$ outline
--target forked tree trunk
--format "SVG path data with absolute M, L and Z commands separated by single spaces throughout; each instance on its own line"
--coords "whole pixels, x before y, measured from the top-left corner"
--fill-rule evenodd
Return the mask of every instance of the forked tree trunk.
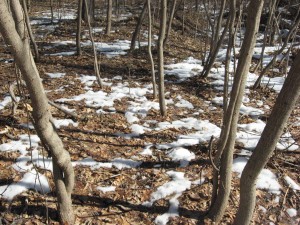
M 232 166 L 234 146 L 236 137 L 237 125 L 238 119 L 246 82 L 249 70 L 257 33 L 259 25 L 261 13 L 264 0 L 251 0 L 248 6 L 246 28 L 245 39 L 244 39 L 240 53 L 240 57 L 235 76 L 232 89 L 230 96 L 230 100 L 228 108 L 226 112 L 225 120 L 223 125 L 215 164 L 219 166 L 219 156 L 221 156 L 220 177 L 220 182 L 218 186 L 217 198 L 213 201 L 211 209 L 208 216 L 218 223 L 222 218 L 228 203 L 231 188 Z M 219 175 L 215 172 L 214 179 Z
M 147 4 L 147 0 L 144 3 L 143 8 L 140 15 L 138 19 L 137 25 L 136 25 L 134 33 L 133 33 L 131 42 L 130 49 L 129 51 L 133 51 L 135 48 L 135 44 L 141 28 L 146 12 Z
M 149 27 L 148 28 L 148 50 L 149 58 L 151 65 L 151 74 L 152 78 L 153 94 L 153 98 L 154 100 L 157 96 L 157 89 L 156 85 L 155 72 L 154 63 L 152 55 L 152 26 L 151 9 L 151 5 L 150 0 L 147 0 L 148 16 Z
M 62 224 L 74 224 L 74 216 L 72 208 L 71 194 L 74 186 L 74 173 L 69 153 L 65 150 L 62 142 L 55 130 L 52 122 L 52 116 L 50 112 L 47 98 L 31 53 L 27 38 L 25 34 L 23 15 L 19 0 L 10 0 L 12 16 L 10 14 L 5 0 L 0 0 L 0 31 L 5 41 L 10 48 L 16 63 L 22 74 L 29 92 L 33 110 L 32 114 L 34 121 L 34 125 L 38 135 L 45 146 L 51 153 L 53 163 L 54 179 L 58 201 L 60 219 Z
M 161 0 L 160 19 L 159 39 L 158 40 L 158 66 L 159 86 L 159 102 L 161 115 L 164 116 L 166 115 L 165 94 L 164 89 L 164 60 L 163 43 L 165 36 L 166 24 L 167 4 L 166 0 Z
M 111 30 L 112 16 L 112 0 L 107 0 L 107 16 L 106 20 L 107 18 L 106 27 L 106 34 L 109 35 L 110 35 Z
M 246 225 L 250 224 L 256 201 L 256 181 L 261 171 L 267 163 L 272 154 L 281 135 L 288 119 L 300 96 L 300 78 L 299 74 L 300 68 L 300 54 L 299 52 L 296 58 L 277 99 L 271 114 L 258 143 L 243 171 L 240 182 L 240 203 L 236 218 L 233 224 L 237 225 L 241 224 Z
M 34 37 L 31 27 L 28 13 L 27 9 L 26 0 L 22 0 L 22 4 L 24 12 L 24 14 L 26 25 L 31 42 L 32 43 L 35 55 L 35 58 L 37 62 L 41 59 L 40 58 L 38 48 L 36 43 Z M 28 4 L 28 1 L 27 2 Z

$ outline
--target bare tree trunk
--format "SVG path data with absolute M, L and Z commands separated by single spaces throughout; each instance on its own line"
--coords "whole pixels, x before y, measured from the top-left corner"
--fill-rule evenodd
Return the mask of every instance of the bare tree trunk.
M 164 40 L 164 46 L 165 46 L 167 42 L 171 31 L 172 25 L 173 20 L 176 6 L 176 0 L 173 0 L 172 7 L 169 20 L 168 26 L 165 39 Z
M 155 75 L 154 63 L 152 55 L 152 26 L 151 9 L 151 5 L 150 0 L 147 0 L 148 16 L 149 23 L 148 32 L 148 50 L 149 58 L 151 65 L 151 75 L 152 79 L 153 93 L 153 98 L 154 100 L 157 96 L 157 91 Z
M 51 24 L 53 24 L 54 20 L 53 6 L 53 0 L 50 0 L 50 4 L 51 18 Z
M 147 0 L 144 3 L 143 8 L 140 15 L 138 19 L 138 22 L 135 28 L 135 30 L 132 36 L 131 44 L 130 46 L 130 50 L 128 51 L 133 51 L 135 48 L 135 44 L 141 28 L 146 12 L 147 4 Z
M 35 55 L 35 58 L 37 62 L 41 59 L 40 58 L 38 48 L 34 38 L 34 35 L 33 35 L 31 27 L 28 13 L 27 9 L 26 0 L 22 0 L 22 4 L 24 12 L 24 14 L 26 25 L 31 42 L 32 43 Z
M 300 68 L 300 54 L 299 52 L 289 73 L 277 99 L 269 119 L 259 141 L 253 153 L 245 167 L 240 180 L 240 203 L 236 218 L 233 224 L 237 225 L 241 224 L 246 225 L 250 224 L 256 201 L 256 180 L 261 171 L 267 163 L 272 154 L 281 135 L 288 119 L 300 96 L 300 78 L 299 74 Z
M 164 116 L 166 115 L 165 94 L 164 91 L 164 60 L 163 43 L 165 36 L 166 24 L 167 4 L 166 0 L 161 0 L 160 27 L 159 31 L 158 48 L 158 65 L 159 85 L 159 102 L 161 115 Z
M 112 0 L 107 0 L 107 17 L 106 30 L 106 34 L 109 35 L 110 35 L 111 30 L 112 16 Z
M 229 26 L 229 19 L 227 19 L 227 21 L 221 36 L 219 36 L 222 19 L 224 13 L 226 0 L 222 0 L 221 10 L 218 21 L 217 22 L 215 30 L 213 25 L 212 29 L 214 29 L 214 31 L 212 33 L 211 49 L 210 50 L 209 57 L 208 57 L 203 70 L 201 74 L 202 77 L 206 77 L 208 76 L 213 65 L 217 56 L 219 50 L 222 44 L 227 31 Z
M 246 83 L 247 77 L 249 70 L 257 33 L 259 25 L 261 13 L 264 1 L 262 0 L 251 0 L 248 6 L 245 39 L 244 39 L 240 53 L 240 58 L 235 76 L 230 98 L 229 106 L 226 112 L 225 120 L 223 125 L 215 164 L 219 167 L 219 158 L 221 155 L 220 178 L 220 183 L 218 186 L 218 191 L 216 200 L 212 202 L 212 206 L 208 216 L 218 223 L 222 218 L 228 203 L 231 186 L 232 168 L 233 154 L 236 135 L 238 118 Z M 215 178 L 218 174 L 214 174 Z
M 185 0 L 182 1 L 183 6 L 181 7 L 183 7 L 182 10 L 182 35 L 184 35 L 185 25 Z
M 74 224 L 74 216 L 72 208 L 71 194 L 74 186 L 74 173 L 69 153 L 64 148 L 61 140 L 56 132 L 52 123 L 52 116 L 50 112 L 47 98 L 31 53 L 27 38 L 25 35 L 23 16 L 21 6 L 18 0 L 12 0 L 10 1 L 13 18 L 9 13 L 5 0 L 0 0 L 0 31 L 5 41 L 10 47 L 17 65 L 20 69 L 29 92 L 32 104 L 33 110 L 32 114 L 34 119 L 34 125 L 38 135 L 42 142 L 51 153 L 54 167 L 54 179 L 58 199 L 59 213 L 62 224 Z
M 275 54 L 270 62 L 265 66 L 260 75 L 256 81 L 253 87 L 255 89 L 259 87 L 261 82 L 261 80 L 263 76 L 271 67 L 275 62 L 277 58 L 277 56 L 283 52 L 287 45 L 289 40 L 292 36 L 294 32 L 296 32 L 298 27 L 300 23 L 300 18 L 299 11 L 300 13 L 300 8 L 299 8 L 297 16 L 293 26 L 290 30 L 284 43 L 281 47 Z
M 88 22 L 88 17 L 91 24 L 92 23 L 94 22 L 94 1 L 96 0 L 82 0 L 84 1 L 82 5 L 83 9 L 82 7 L 82 18 L 87 24 Z
M 100 76 L 100 72 L 98 64 L 97 53 L 95 46 L 94 40 L 93 36 L 92 31 L 90 20 L 90 16 L 87 11 L 88 7 L 87 2 L 87 0 L 83 0 L 85 1 L 85 6 L 87 17 L 87 21 L 89 29 L 89 35 L 92 43 L 92 47 L 94 56 L 94 65 L 95 75 L 97 79 L 97 81 L 101 89 L 103 86 L 102 81 Z
M 254 73 L 256 72 L 260 65 L 263 66 L 262 60 L 263 62 L 263 57 L 266 45 L 267 44 L 268 30 L 271 30 L 271 20 L 275 11 L 275 7 L 276 3 L 277 0 L 271 0 L 271 4 L 269 10 L 269 16 L 268 18 L 266 27 L 264 32 L 264 36 L 262 48 L 261 54 L 259 60 L 259 61 L 254 69 Z
M 228 103 L 228 93 L 229 73 L 229 65 L 230 65 L 232 49 L 234 45 L 235 39 L 234 29 L 236 14 L 236 0 L 231 0 L 230 3 L 230 9 L 229 28 L 229 38 L 227 50 L 226 54 L 225 71 L 224 85 L 223 102 L 223 114 L 225 117 L 225 113 L 227 109 Z M 223 118 L 223 122 L 225 119 L 227 118 Z
M 77 22 L 77 26 L 76 41 L 77 55 L 80 56 L 81 54 L 81 26 L 82 14 L 82 10 L 83 0 L 79 0 L 78 3 L 78 9 Z

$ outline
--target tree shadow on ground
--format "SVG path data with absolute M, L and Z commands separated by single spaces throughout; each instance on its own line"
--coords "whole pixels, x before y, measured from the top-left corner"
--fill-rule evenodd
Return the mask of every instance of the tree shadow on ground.
M 154 205 L 150 207 L 140 204 L 136 204 L 121 200 L 114 200 L 110 198 L 106 198 L 94 196 L 79 195 L 73 194 L 75 195 L 72 195 L 74 205 L 88 205 L 90 206 L 106 208 L 111 206 L 119 209 L 125 213 L 129 211 L 136 211 L 145 213 L 156 214 L 163 214 L 169 211 L 169 207 L 165 206 L 158 206 Z M 180 207 L 179 208 L 179 214 L 184 217 L 201 221 L 203 216 L 205 215 L 205 212 L 201 212 L 196 210 L 192 210 Z

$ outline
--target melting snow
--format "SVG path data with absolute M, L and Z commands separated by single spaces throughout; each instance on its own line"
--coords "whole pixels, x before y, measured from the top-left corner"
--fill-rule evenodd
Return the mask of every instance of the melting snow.
M 256 187 L 260 189 L 263 189 L 269 191 L 269 192 L 277 195 L 281 193 L 280 192 L 281 187 L 277 180 L 277 178 L 275 174 L 269 170 L 267 169 L 263 169 L 259 175 L 256 183 Z M 233 172 L 237 172 L 239 175 L 240 178 L 242 173 L 242 172 L 248 161 L 249 160 L 243 157 L 239 157 L 233 160 Z

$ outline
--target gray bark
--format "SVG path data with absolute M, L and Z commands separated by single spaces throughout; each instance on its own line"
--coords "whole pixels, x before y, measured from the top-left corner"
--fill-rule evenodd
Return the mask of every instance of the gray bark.
M 100 76 L 100 72 L 98 64 L 97 53 L 95 46 L 94 39 L 93 37 L 91 24 L 90 17 L 89 13 L 87 11 L 88 7 L 87 2 L 87 0 L 84 0 L 85 4 L 86 8 L 85 6 L 87 17 L 87 21 L 89 30 L 89 34 L 91 42 L 92 42 L 92 46 L 94 57 L 94 67 L 95 75 L 97 79 L 97 81 L 101 89 L 103 86 L 103 84 Z
M 110 35 L 111 30 L 112 16 L 112 0 L 107 0 L 107 16 L 106 20 L 107 18 L 106 27 L 106 34 L 109 35 Z
M 26 0 L 22 0 L 22 4 L 24 12 L 25 19 L 26 25 L 30 39 L 33 46 L 36 61 L 38 62 L 40 59 L 38 48 L 36 43 L 34 37 L 31 27 L 28 13 L 26 4 Z
M 148 30 L 148 52 L 149 58 L 151 65 L 151 75 L 152 79 L 153 93 L 153 98 L 154 100 L 157 96 L 157 91 L 155 75 L 155 71 L 153 58 L 152 53 L 152 26 L 151 9 L 151 5 L 150 0 L 147 0 L 148 16 L 148 23 L 149 21 Z
M 218 187 L 217 197 L 213 196 L 212 199 L 212 206 L 208 216 L 218 223 L 222 218 L 228 203 L 231 186 L 232 168 L 233 154 L 236 135 L 238 118 L 246 83 L 247 77 L 249 70 L 259 24 L 264 0 L 251 0 L 248 6 L 248 16 L 246 24 L 246 31 L 245 36 L 240 53 L 240 58 L 234 80 L 232 90 L 230 96 L 230 100 L 228 108 L 226 112 L 225 120 L 222 129 L 215 165 L 219 166 L 219 158 L 221 155 L 220 178 L 220 183 Z M 219 175 L 215 172 L 214 179 Z
M 245 167 L 240 180 L 240 203 L 236 218 L 233 224 L 237 225 L 241 224 L 246 225 L 250 224 L 256 201 L 256 181 L 261 171 L 267 163 L 273 152 L 288 119 L 300 96 L 300 78 L 299 74 L 300 68 L 300 54 L 299 52 L 296 58 L 277 99 L 268 121 L 259 141 L 253 153 Z
M 167 42 L 171 31 L 172 25 L 173 20 L 176 6 L 176 0 L 173 0 L 172 7 L 169 20 L 166 34 L 164 41 L 164 46 L 165 46 Z
M 78 3 L 77 24 L 76 41 L 77 55 L 80 56 L 81 54 L 81 26 L 82 10 L 83 0 L 79 0 Z
M 158 66 L 159 86 L 159 98 L 160 112 L 162 116 L 165 116 L 166 114 L 165 95 L 164 86 L 164 60 L 163 43 L 165 36 L 166 24 L 167 4 L 166 0 L 161 0 L 160 19 L 159 39 L 158 40 Z
M 5 41 L 10 48 L 16 63 L 22 74 L 29 92 L 33 110 L 32 114 L 34 121 L 34 125 L 38 135 L 45 146 L 51 153 L 54 167 L 54 179 L 58 199 L 59 213 L 62 224 L 74 224 L 74 216 L 72 208 L 71 195 L 74 185 L 74 173 L 69 153 L 64 149 L 63 144 L 51 122 L 52 116 L 50 112 L 47 98 L 31 53 L 27 38 L 24 31 L 24 21 L 16 20 L 15 22 L 14 19 L 23 18 L 21 6 L 18 0 L 14 0 L 10 1 L 13 17 L 9 13 L 5 0 L 0 0 L 0 31 Z
M 133 51 L 135 48 L 135 44 L 141 28 L 146 12 L 147 4 L 147 0 L 144 3 L 143 8 L 140 15 L 138 19 L 137 25 L 136 25 L 134 33 L 133 33 L 131 42 L 130 49 L 129 51 Z

